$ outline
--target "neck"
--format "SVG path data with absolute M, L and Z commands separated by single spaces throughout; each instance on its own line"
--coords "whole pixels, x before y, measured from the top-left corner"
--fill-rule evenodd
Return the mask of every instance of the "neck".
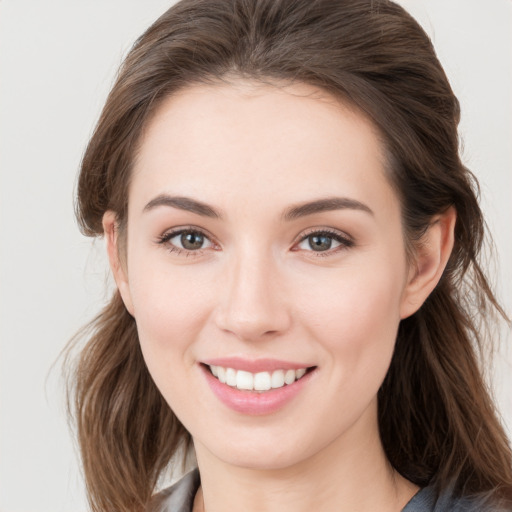
M 198 441 L 194 440 L 201 477 L 201 488 L 196 498 L 194 511 L 217 512 L 228 510 L 243 510 L 247 512 L 304 512 L 314 510 L 327 510 L 368 512 L 378 510 L 382 512 L 399 512 L 419 488 L 395 472 L 388 462 L 382 447 L 375 417 L 375 428 L 363 432 L 356 425 L 348 432 L 312 456 L 286 467 L 278 468 L 250 468 L 233 465 L 217 457 Z

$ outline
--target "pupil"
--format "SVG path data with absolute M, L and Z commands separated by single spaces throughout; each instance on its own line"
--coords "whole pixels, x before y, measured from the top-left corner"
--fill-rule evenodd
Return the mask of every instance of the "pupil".
M 322 251 L 330 249 L 331 245 L 332 245 L 332 241 L 331 237 L 324 235 L 313 235 L 309 237 L 309 244 L 311 248 L 315 251 Z
M 202 235 L 198 233 L 183 233 L 181 236 L 181 243 L 184 248 L 189 250 L 193 250 L 200 249 L 203 244 L 204 239 Z

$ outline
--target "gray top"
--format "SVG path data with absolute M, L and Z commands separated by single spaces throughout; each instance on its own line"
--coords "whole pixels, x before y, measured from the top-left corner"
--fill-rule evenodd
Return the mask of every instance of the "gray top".
M 425 487 L 417 492 L 402 510 L 402 512 L 497 512 L 497 508 L 487 506 L 481 502 L 477 502 L 466 498 L 455 498 L 447 494 L 442 495 L 436 499 L 436 493 L 432 487 Z M 147 512 L 191 512 L 195 495 L 200 484 L 199 471 L 196 469 L 187 474 L 175 484 L 159 493 L 154 497 Z

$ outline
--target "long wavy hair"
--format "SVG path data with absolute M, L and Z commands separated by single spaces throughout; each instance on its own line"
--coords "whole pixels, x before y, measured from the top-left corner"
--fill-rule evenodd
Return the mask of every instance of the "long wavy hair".
M 460 160 L 458 135 L 459 105 L 427 35 L 407 12 L 389 0 L 183 0 L 168 10 L 138 39 L 124 61 L 84 155 L 78 180 L 76 214 L 83 233 L 94 238 L 103 234 L 102 217 L 106 210 L 115 211 L 121 227 L 125 224 L 130 173 L 144 127 L 164 98 L 191 84 L 229 81 L 240 77 L 277 83 L 307 83 L 326 91 L 357 109 L 374 122 L 386 150 L 389 178 L 400 198 L 405 236 L 410 247 L 422 236 L 434 216 L 453 206 L 456 210 L 455 247 L 439 284 L 416 314 L 401 322 L 391 365 L 378 394 L 380 435 L 390 464 L 402 475 L 419 486 L 434 485 L 439 493 L 449 488 L 458 495 L 487 497 L 490 503 L 512 504 L 512 452 L 484 380 L 482 358 L 488 344 L 486 321 L 504 315 L 491 290 L 480 263 L 485 226 L 479 205 L 476 179 Z M 171 458 L 191 444 L 189 434 L 170 409 L 152 381 L 141 354 L 135 322 L 116 291 L 109 304 L 77 337 L 84 342 L 70 375 L 69 401 L 77 430 L 89 500 L 93 511 L 139 511 L 145 508 Z

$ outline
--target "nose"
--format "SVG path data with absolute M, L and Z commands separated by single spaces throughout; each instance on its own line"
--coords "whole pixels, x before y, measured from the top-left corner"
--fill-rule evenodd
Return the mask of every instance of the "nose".
M 219 301 L 215 317 L 217 327 L 234 335 L 242 341 L 255 341 L 272 338 L 286 331 L 290 327 L 291 319 L 287 304 L 286 292 L 283 286 L 283 280 L 277 267 L 270 257 L 252 254 L 245 257 L 241 256 L 237 257 L 234 264 L 224 275 L 223 281 L 220 285 Z

